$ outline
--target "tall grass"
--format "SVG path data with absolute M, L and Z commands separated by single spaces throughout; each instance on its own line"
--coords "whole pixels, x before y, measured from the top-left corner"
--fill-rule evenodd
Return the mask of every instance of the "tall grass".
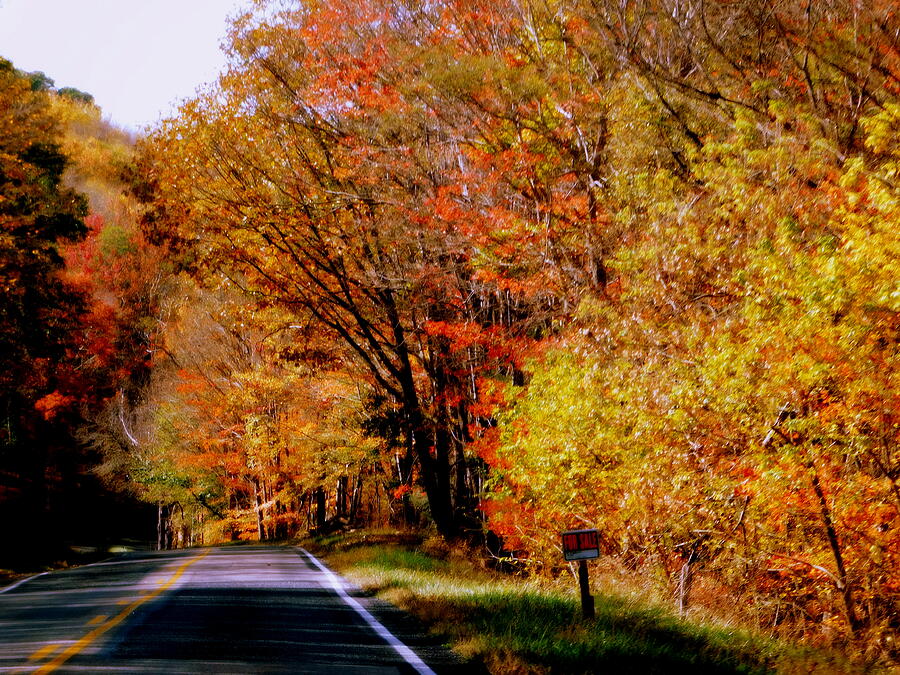
M 596 619 L 583 620 L 577 594 L 544 587 L 540 583 L 504 576 L 484 570 L 463 557 L 435 558 L 405 545 L 387 543 L 384 536 L 374 538 L 378 543 L 369 543 L 358 537 L 334 537 L 315 543 L 333 567 L 362 587 L 418 616 L 435 633 L 442 636 L 462 657 L 485 665 L 491 673 L 688 673 L 851 672 L 851 665 L 831 655 L 796 649 L 759 635 L 726 626 L 682 620 L 668 610 L 624 595 L 595 594 Z

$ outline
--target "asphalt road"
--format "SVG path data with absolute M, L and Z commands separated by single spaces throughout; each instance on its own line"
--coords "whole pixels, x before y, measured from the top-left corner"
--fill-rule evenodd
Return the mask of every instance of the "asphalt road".
M 449 652 L 423 634 L 411 617 L 359 594 L 304 551 L 294 548 L 257 547 L 196 549 L 172 552 L 134 554 L 76 569 L 38 576 L 0 594 L 0 672 L 33 673 L 65 672 L 190 673 L 389 673 L 468 672 Z

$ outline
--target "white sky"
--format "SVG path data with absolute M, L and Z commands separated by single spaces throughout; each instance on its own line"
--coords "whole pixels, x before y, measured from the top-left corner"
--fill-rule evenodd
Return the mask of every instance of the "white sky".
M 54 80 L 57 88 L 70 86 L 92 94 L 106 117 L 121 126 L 136 131 L 172 112 L 177 102 L 192 95 L 199 85 L 213 81 L 225 64 L 219 46 L 227 30 L 226 19 L 246 4 L 240 0 L 0 0 L 0 55 L 24 72 L 41 71 Z

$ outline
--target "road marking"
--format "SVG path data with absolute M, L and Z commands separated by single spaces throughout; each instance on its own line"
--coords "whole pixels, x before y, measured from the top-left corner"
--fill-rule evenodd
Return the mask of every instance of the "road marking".
M 306 555 L 313 564 L 323 572 L 332 588 L 345 603 L 356 611 L 371 628 L 383 639 L 420 675 L 437 675 L 412 650 L 395 636 L 386 628 L 355 599 L 348 595 L 338 577 L 313 555 L 303 548 L 298 547 L 301 552 Z
M 89 621 L 85 624 L 89 626 L 95 625 L 104 621 L 108 618 L 108 615 L 98 615 L 94 617 Z
M 0 594 L 6 593 L 32 580 L 48 574 L 46 571 L 41 573 L 21 580 L 0 590 Z
M 150 600 L 160 595 L 174 584 L 184 573 L 189 566 L 197 562 L 210 553 L 212 549 L 208 549 L 200 554 L 191 558 L 182 564 L 170 578 L 156 590 L 143 595 L 129 603 L 119 614 L 92 630 L 57 656 L 51 661 L 34 671 L 35 674 L 43 674 L 53 672 L 72 657 L 80 653 L 106 632 L 121 623 L 136 609 Z
M 77 566 L 80 568 L 85 568 L 99 566 L 134 564 L 147 562 L 149 558 L 140 558 L 140 559 L 120 561 L 109 559 L 103 561 Z M 7 587 L 0 589 L 0 594 L 8 592 L 30 581 L 49 574 L 49 572 L 43 572 L 18 581 Z
M 45 658 L 59 650 L 63 646 L 57 642 L 56 644 L 48 644 L 34 652 L 29 658 L 29 661 L 37 661 Z

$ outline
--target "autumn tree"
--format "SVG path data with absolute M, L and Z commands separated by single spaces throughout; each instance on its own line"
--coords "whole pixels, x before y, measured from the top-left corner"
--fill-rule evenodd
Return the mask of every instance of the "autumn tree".
M 3 364 L 0 379 L 0 402 L 3 418 L 2 432 L 3 518 L 14 527 L 17 535 L 25 537 L 46 511 L 49 467 L 63 458 L 51 457 L 60 450 L 56 439 L 57 426 L 69 420 L 64 413 L 69 402 L 65 369 L 59 373 L 54 365 L 67 360 L 78 348 L 77 336 L 80 318 L 85 309 L 85 297 L 60 277 L 63 261 L 59 249 L 62 244 L 84 237 L 85 199 L 61 184 L 67 160 L 60 150 L 60 129 L 49 109 L 48 94 L 36 88 L 6 61 L 0 61 L 0 267 L 0 284 L 3 290 L 0 306 L 0 352 Z
M 753 3 L 632 3 L 625 7 L 594 2 L 572 38 L 592 61 L 618 55 L 633 84 L 611 92 L 607 157 L 615 171 L 604 194 L 620 239 L 607 261 L 613 280 L 601 297 L 586 296 L 561 348 L 535 368 L 534 378 L 502 420 L 503 443 L 493 462 L 498 493 L 494 519 L 526 549 L 553 548 L 541 529 L 569 513 L 572 525 L 602 525 L 609 551 L 629 564 L 662 569 L 681 606 L 686 609 L 695 572 L 749 598 L 753 618 L 763 624 L 793 626 L 828 620 L 830 627 L 890 650 L 893 582 L 883 566 L 894 546 L 893 451 L 884 422 L 893 408 L 892 282 L 896 241 L 877 223 L 891 203 L 891 153 L 893 57 L 891 14 L 877 3 L 823 5 L 797 12 L 792 4 L 753 14 Z
M 94 460 L 81 434 L 116 391 L 146 366 L 146 341 L 139 324 L 149 305 L 134 301 L 151 286 L 141 274 L 154 266 L 151 257 L 124 263 L 122 246 L 106 252 L 106 259 L 100 264 L 98 239 L 114 234 L 103 223 L 115 210 L 120 231 L 133 230 L 135 222 L 125 202 L 120 174 L 130 152 L 130 138 L 101 120 L 101 113 L 84 95 L 77 97 L 54 91 L 52 80 L 41 74 L 22 74 L 5 61 L 2 66 L 2 132 L 0 210 L 3 226 L 2 374 L 4 509 L 11 509 L 8 521 L 16 526 L 12 538 L 38 536 L 39 545 L 25 546 L 26 555 L 41 556 L 46 547 L 61 546 L 76 536 L 84 542 L 101 540 L 115 529 L 121 530 L 128 515 L 135 514 L 90 475 Z M 132 296 L 118 292 L 131 284 Z
M 231 51 L 235 68 L 221 80 L 218 91 L 185 106 L 181 116 L 158 134 L 151 149 L 159 212 L 153 224 L 157 236 L 196 242 L 185 254 L 202 274 L 222 273 L 247 285 L 262 297 L 287 307 L 332 333 L 359 370 L 401 414 L 406 481 L 417 475 L 428 497 L 431 514 L 442 533 L 454 537 L 472 516 L 473 479 L 463 448 L 469 421 L 462 404 L 473 383 L 465 352 L 476 347 L 470 340 L 454 346 L 455 332 L 467 328 L 459 318 L 469 299 L 470 257 L 460 236 L 447 243 L 446 221 L 424 215 L 441 207 L 437 201 L 427 207 L 428 194 L 437 199 L 447 183 L 441 172 L 459 164 L 456 154 L 439 146 L 443 143 L 423 106 L 403 101 L 392 85 L 379 80 L 378 65 L 392 66 L 381 42 L 377 7 L 347 4 L 329 8 L 289 11 L 272 21 L 248 16 L 236 24 Z M 306 41 L 294 39 L 300 29 Z M 425 141 L 434 134 L 436 146 Z M 390 26 L 392 36 L 402 27 Z

